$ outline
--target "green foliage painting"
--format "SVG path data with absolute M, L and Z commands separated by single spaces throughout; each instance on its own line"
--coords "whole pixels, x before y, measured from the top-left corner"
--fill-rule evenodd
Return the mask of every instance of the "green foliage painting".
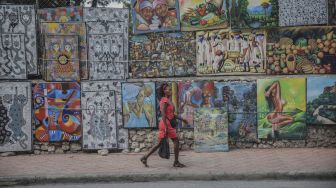
M 257 100 L 258 122 L 258 138 L 279 139 L 301 139 L 305 136 L 306 132 L 306 82 L 305 78 L 276 78 L 272 79 L 261 79 L 257 81 Z
M 278 0 L 227 0 L 231 2 L 232 6 L 231 7 L 231 24 L 232 28 L 269 28 L 278 26 L 278 19 L 279 15 L 278 10 L 279 6 L 278 4 Z
M 307 124 L 321 124 L 336 125 L 336 99 L 335 101 L 336 95 L 336 76 L 327 76 L 329 77 L 323 76 L 325 77 L 309 77 L 307 81 Z

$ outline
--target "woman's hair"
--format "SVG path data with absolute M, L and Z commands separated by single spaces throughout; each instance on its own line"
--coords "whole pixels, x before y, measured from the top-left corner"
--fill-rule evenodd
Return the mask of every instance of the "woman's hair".
M 160 98 L 164 97 L 165 93 L 164 95 L 164 91 L 169 85 L 169 84 L 165 82 L 166 83 L 161 84 L 158 91 L 157 90 L 159 98 L 162 99 Z
M 272 97 L 270 96 L 267 97 L 265 96 L 268 106 L 269 110 L 272 111 L 274 110 L 274 105 L 272 99 Z M 271 86 L 267 86 L 265 89 L 265 92 L 268 92 Z

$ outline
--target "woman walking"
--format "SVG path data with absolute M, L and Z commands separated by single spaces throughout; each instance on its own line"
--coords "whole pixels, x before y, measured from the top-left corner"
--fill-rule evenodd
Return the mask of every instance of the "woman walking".
M 171 97 L 172 93 L 171 88 L 167 83 L 163 83 L 159 89 L 159 96 L 161 97 L 160 104 L 160 109 L 162 116 L 162 117 L 159 123 L 158 144 L 157 144 L 152 148 L 140 159 L 142 163 L 143 163 L 145 167 L 148 167 L 147 162 L 148 157 L 157 150 L 160 146 L 161 142 L 163 138 L 170 138 L 173 140 L 174 144 L 174 150 L 175 158 L 173 166 L 176 167 L 181 167 L 179 168 L 185 167 L 185 165 L 179 162 L 178 158 L 179 156 L 179 141 L 177 136 L 176 131 L 172 126 L 172 124 L 177 124 L 175 119 L 181 119 L 179 120 L 186 121 L 174 115 L 174 107 L 172 103 L 169 98 Z

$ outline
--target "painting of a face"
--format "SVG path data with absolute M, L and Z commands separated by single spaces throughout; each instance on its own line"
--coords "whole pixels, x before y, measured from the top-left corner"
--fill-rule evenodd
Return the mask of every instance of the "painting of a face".
M 54 45 L 53 43 L 53 50 L 55 51 L 59 51 L 60 47 L 59 44 L 55 43 Z
M 150 21 L 152 19 L 153 15 L 153 11 L 151 7 L 145 7 L 147 8 L 143 8 L 141 11 L 141 13 L 144 19 L 148 21 Z
M 65 46 L 65 50 L 68 52 L 72 51 L 70 50 L 72 49 L 70 44 L 66 44 Z
M 165 4 L 161 4 L 157 6 L 156 6 L 155 10 L 158 16 L 162 17 L 166 16 L 166 15 L 168 11 L 168 6 Z

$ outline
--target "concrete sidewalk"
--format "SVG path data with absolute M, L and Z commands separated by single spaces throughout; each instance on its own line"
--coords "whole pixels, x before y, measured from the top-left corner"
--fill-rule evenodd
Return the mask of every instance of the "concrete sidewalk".
M 145 168 L 140 162 L 141 153 L 124 154 L 120 153 L 114 153 L 107 156 L 102 156 L 90 153 L 70 154 L 36 155 L 22 155 L 7 157 L 0 157 L 0 185 L 31 184 L 54 183 L 64 183 L 103 182 L 116 181 L 120 182 L 127 181 L 193 180 L 238 180 L 242 179 L 249 180 L 274 179 L 336 179 L 336 149 L 298 148 L 290 149 L 243 149 L 222 153 L 209 153 L 181 152 L 181 162 L 188 166 L 181 169 L 172 167 L 173 155 L 170 160 L 161 159 L 157 154 L 148 159 L 149 168 Z

